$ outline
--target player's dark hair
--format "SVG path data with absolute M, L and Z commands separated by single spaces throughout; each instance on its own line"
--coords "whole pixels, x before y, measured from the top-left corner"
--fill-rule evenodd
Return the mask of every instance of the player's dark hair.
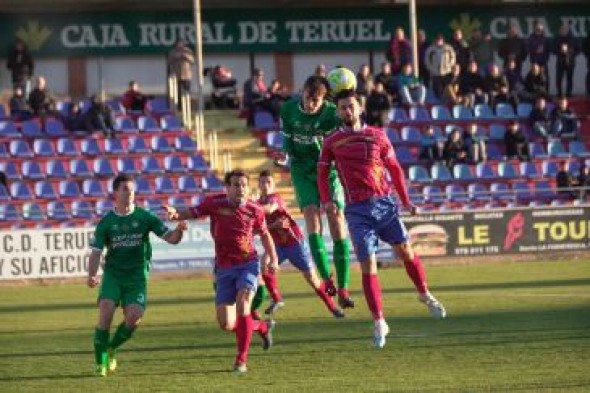
M 264 170 L 262 170 L 259 174 L 259 178 L 266 177 L 272 177 L 272 174 L 270 170 L 266 169 Z
M 134 80 L 131 80 L 128 85 L 130 89 L 134 84 L 138 83 Z
M 244 177 L 249 180 L 249 177 L 245 171 L 241 169 L 236 169 L 226 173 L 224 178 L 224 182 L 227 186 L 231 184 L 231 179 L 234 177 Z
M 354 98 L 358 98 L 354 89 L 346 89 L 348 90 L 343 90 L 337 93 L 334 98 L 334 102 L 336 102 L 336 103 L 341 99 Z
M 115 177 L 115 178 L 112 183 L 112 187 L 113 191 L 117 191 L 121 183 L 130 182 L 134 181 L 134 180 L 131 176 L 124 174 L 120 174 Z
M 325 96 L 329 90 L 329 86 L 328 82 L 326 78 L 319 76 L 313 75 L 308 77 L 304 84 L 303 89 L 307 91 L 310 96 L 322 95 Z

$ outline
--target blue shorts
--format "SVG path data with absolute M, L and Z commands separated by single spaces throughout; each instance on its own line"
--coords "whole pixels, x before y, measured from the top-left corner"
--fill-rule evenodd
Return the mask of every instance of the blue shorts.
M 239 290 L 246 288 L 256 293 L 258 282 L 258 277 L 260 273 L 260 265 L 258 259 L 246 264 L 225 268 L 216 267 L 215 272 L 216 293 L 215 300 L 216 305 L 233 304 L 236 302 L 237 294 Z
M 379 239 L 390 244 L 400 244 L 409 241 L 409 236 L 404 224 L 399 217 L 397 204 L 393 196 L 374 198 L 363 202 L 347 204 L 344 211 L 352 241 L 354 246 L 357 257 L 360 262 L 368 260 L 370 256 L 376 252 Z
M 298 243 L 291 246 L 284 247 L 280 246 L 275 247 L 278 259 L 279 264 L 288 259 L 292 265 L 302 272 L 308 272 L 312 270 L 312 264 L 310 254 L 308 249 L 303 240 Z

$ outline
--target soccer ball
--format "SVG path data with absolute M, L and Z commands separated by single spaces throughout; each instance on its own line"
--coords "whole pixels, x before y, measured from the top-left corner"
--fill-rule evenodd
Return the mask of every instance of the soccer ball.
M 346 68 L 342 67 L 338 67 L 333 69 L 327 74 L 326 78 L 329 84 L 332 94 L 337 94 L 342 91 L 347 90 L 355 90 L 357 83 L 355 75 L 352 71 Z

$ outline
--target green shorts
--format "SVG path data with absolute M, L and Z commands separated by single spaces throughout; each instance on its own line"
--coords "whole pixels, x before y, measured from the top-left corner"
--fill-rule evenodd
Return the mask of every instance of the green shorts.
M 291 176 L 295 191 L 296 199 L 301 210 L 310 205 L 320 206 L 320 201 L 319 192 L 317 184 L 317 170 L 306 170 L 295 165 L 291 167 Z M 332 200 L 340 210 L 344 208 L 344 195 L 342 187 L 340 183 L 336 169 L 332 168 L 330 171 L 329 180 L 330 191 Z
M 147 294 L 147 286 L 148 272 L 146 271 L 123 273 L 119 272 L 105 271 L 103 275 L 100 289 L 98 299 L 109 299 L 114 301 L 116 306 L 120 305 L 124 307 L 131 304 L 138 304 L 144 309 L 146 308 Z

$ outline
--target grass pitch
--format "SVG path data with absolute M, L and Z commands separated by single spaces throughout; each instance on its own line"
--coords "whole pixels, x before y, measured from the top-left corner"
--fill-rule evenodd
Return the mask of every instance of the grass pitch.
M 78 284 L 0 287 L 0 392 L 117 392 L 288 391 L 309 392 L 404 391 L 437 392 L 590 391 L 590 260 L 457 266 L 431 266 L 428 271 L 432 291 L 446 305 L 449 315 L 446 320 L 433 320 L 419 302 L 402 268 L 387 269 L 381 272 L 385 312 L 392 331 L 385 348 L 378 351 L 371 346 L 372 326 L 360 287 L 360 272 L 353 272 L 352 290 L 358 305 L 344 320 L 333 320 L 297 273 L 284 273 L 279 277 L 287 306 L 277 313 L 276 346 L 266 353 L 261 350 L 258 337 L 254 337 L 248 374 L 239 376 L 229 372 L 235 351 L 234 336 L 219 331 L 214 320 L 211 282 L 207 279 L 151 281 L 148 310 L 142 327 L 120 352 L 118 372 L 102 379 L 93 375 L 92 335 L 97 313 L 94 303 L 96 292 Z

